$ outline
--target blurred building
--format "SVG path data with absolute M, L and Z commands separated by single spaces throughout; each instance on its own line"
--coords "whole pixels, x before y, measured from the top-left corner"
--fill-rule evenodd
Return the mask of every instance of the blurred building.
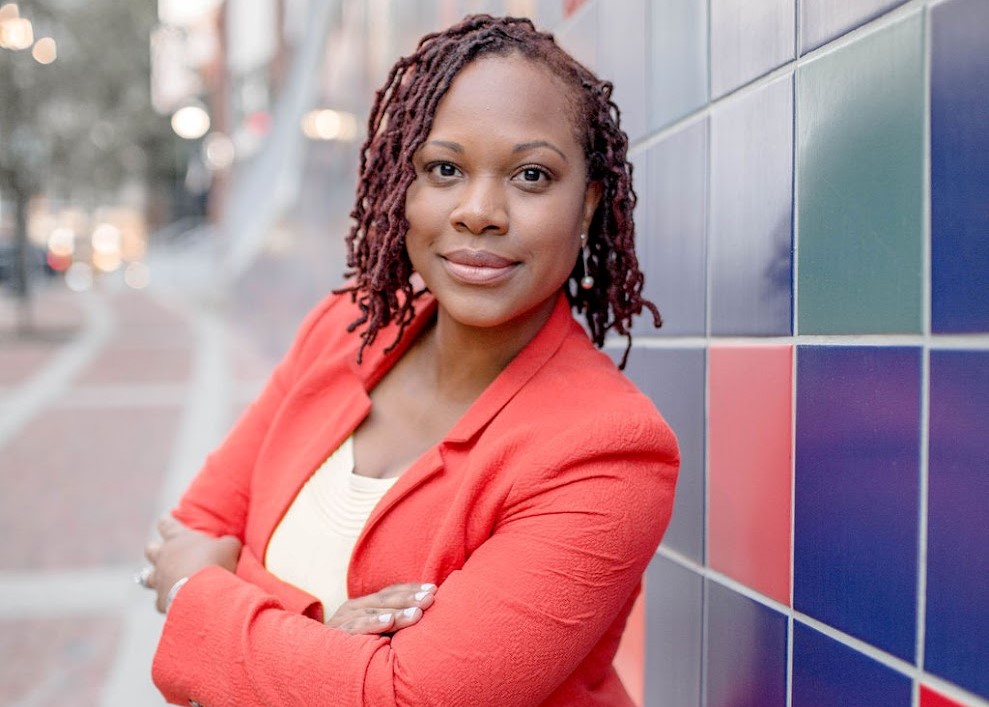
M 753 0 L 668 0 L 488 2 L 368 0 L 235 0 L 194 3 L 162 1 L 155 41 L 155 103 L 162 112 L 196 108 L 202 134 L 191 131 L 187 183 L 209 195 L 213 268 L 274 352 L 283 348 L 304 310 L 340 281 L 356 159 L 370 98 L 396 56 L 411 51 L 418 36 L 475 10 L 530 15 L 582 61 L 613 82 L 635 167 L 640 255 L 650 295 L 665 313 L 663 330 L 639 329 L 628 372 L 655 401 L 679 434 L 684 462 L 673 523 L 647 577 L 643 604 L 633 617 L 622 653 L 623 674 L 636 697 L 646 705 L 989 705 L 989 316 L 989 6 L 982 0 Z

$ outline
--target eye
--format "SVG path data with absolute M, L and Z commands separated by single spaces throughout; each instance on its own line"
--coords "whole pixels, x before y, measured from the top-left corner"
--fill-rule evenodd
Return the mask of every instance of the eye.
M 447 162 L 436 162 L 427 166 L 426 170 L 431 176 L 441 178 L 450 178 L 458 176 L 460 172 L 456 166 Z
M 522 168 L 517 174 L 515 178 L 530 185 L 537 185 L 550 181 L 551 177 L 548 171 L 540 167 L 532 166 Z

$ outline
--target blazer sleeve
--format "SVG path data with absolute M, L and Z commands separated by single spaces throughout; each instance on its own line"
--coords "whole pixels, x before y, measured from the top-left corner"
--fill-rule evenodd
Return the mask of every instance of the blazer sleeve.
M 303 361 L 312 356 L 309 345 L 313 331 L 327 320 L 329 312 L 342 297 L 331 295 L 310 312 L 303 321 L 289 350 L 275 369 L 260 394 L 241 416 L 220 446 L 209 455 L 172 512 L 175 517 L 188 527 L 216 536 L 233 535 L 243 540 L 249 497 L 250 481 L 259 450 L 264 443 L 269 428 L 300 371 L 304 370 Z
M 513 485 L 492 535 L 438 588 L 435 601 L 418 624 L 390 636 L 352 636 L 286 611 L 274 597 L 216 567 L 195 574 L 175 599 L 167 618 L 152 670 L 155 681 L 170 703 L 186 704 L 191 698 L 208 707 L 264 705 L 341 705 L 359 707 L 402 705 L 496 705 L 503 707 L 540 705 L 572 673 L 609 628 L 633 594 L 670 518 L 679 460 L 674 436 L 658 418 L 637 422 L 616 414 L 614 418 L 564 430 L 540 449 L 526 450 L 527 469 Z

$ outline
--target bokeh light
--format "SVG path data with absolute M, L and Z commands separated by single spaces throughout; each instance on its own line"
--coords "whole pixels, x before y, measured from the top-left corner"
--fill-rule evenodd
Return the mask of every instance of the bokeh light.
M 209 115 L 202 105 L 192 104 L 181 108 L 174 113 L 171 119 L 171 126 L 175 133 L 180 137 L 191 140 L 200 138 L 208 132 L 211 124 Z
M 332 140 L 351 141 L 355 139 L 358 131 L 358 124 L 356 118 L 353 114 L 327 109 L 309 111 L 302 119 L 302 131 L 310 139 L 327 141 Z
M 55 40 L 50 37 L 44 37 L 36 41 L 32 50 L 32 55 L 35 60 L 44 65 L 52 64 L 57 58 L 57 46 Z
M 77 292 L 84 292 L 90 290 L 93 285 L 93 276 L 92 269 L 87 263 L 81 262 L 75 262 L 65 271 L 65 282 L 67 287 L 71 290 Z
M 129 263 L 125 269 L 124 274 L 124 280 L 127 285 L 132 288 L 138 290 L 144 289 L 150 285 L 151 279 L 150 268 L 144 263 L 140 261 Z

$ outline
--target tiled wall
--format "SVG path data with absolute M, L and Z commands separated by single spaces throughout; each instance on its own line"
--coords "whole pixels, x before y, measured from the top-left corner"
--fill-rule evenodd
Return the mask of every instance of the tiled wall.
M 613 81 L 632 144 L 640 206 L 637 220 L 649 294 L 665 314 L 663 330 L 639 329 L 628 371 L 665 414 L 682 441 L 683 467 L 674 520 L 647 577 L 642 626 L 645 647 L 628 647 L 622 665 L 644 705 L 758 706 L 789 705 L 989 705 L 989 1 L 980 0 L 589 0 L 536 3 L 536 14 L 576 56 Z

